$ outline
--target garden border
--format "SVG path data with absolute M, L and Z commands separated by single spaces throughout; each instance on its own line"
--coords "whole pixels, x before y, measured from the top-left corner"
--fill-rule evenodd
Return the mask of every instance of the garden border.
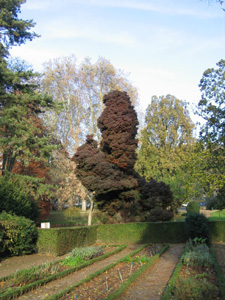
M 182 258 L 185 253 L 187 249 L 187 247 L 186 245 L 181 255 L 181 257 L 166 287 L 160 300 L 170 300 L 170 293 L 173 286 L 178 278 L 179 274 L 183 264 L 182 262 Z M 218 262 L 215 251 L 212 244 L 211 244 L 210 248 L 210 252 L 213 260 L 213 265 L 215 269 L 218 282 L 218 285 L 219 289 L 222 299 L 225 299 L 225 279 L 221 269 L 218 263 Z
M 78 266 L 74 267 L 72 267 L 57 274 L 51 275 L 44 279 L 39 280 L 31 283 L 22 287 L 17 287 L 14 291 L 6 292 L 0 295 L 0 299 L 3 300 L 9 300 L 15 298 L 13 297 L 18 297 L 40 286 L 42 286 L 54 280 L 62 278 L 72 273 L 90 265 L 94 263 L 95 262 L 102 260 L 117 253 L 121 251 L 127 247 L 128 246 L 124 244 L 124 245 L 117 246 L 118 248 L 101 256 L 92 259 Z M 13 277 L 13 275 L 9 275 L 0 279 L 1 281 L 5 281 Z M 56 264 L 61 261 L 63 260 L 61 259 L 51 263 L 52 265 Z M 110 245 L 108 246 L 112 246 L 114 245 Z

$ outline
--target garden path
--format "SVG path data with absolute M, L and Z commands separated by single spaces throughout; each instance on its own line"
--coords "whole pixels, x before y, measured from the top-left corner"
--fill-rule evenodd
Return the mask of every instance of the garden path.
M 68 255 L 68 254 L 59 257 L 46 254 L 42 254 L 38 253 L 39 254 L 35 254 L 20 256 L 10 257 L 5 259 L 2 261 L 0 261 L 0 278 L 3 277 L 10 275 L 11 273 L 15 273 L 17 270 L 26 269 L 27 269 L 33 266 L 38 266 L 44 263 L 52 262 L 57 260 L 62 259 Z
M 85 278 L 89 275 L 116 261 L 121 258 L 127 255 L 142 245 L 134 244 L 130 245 L 126 248 L 120 252 L 116 254 L 101 261 L 96 262 L 93 264 L 87 267 L 69 275 L 65 277 L 51 282 L 22 296 L 17 298 L 19 300 L 42 300 L 49 296 L 59 292 L 67 287 L 68 287 Z
M 160 259 L 141 276 L 130 286 L 122 296 L 119 300 L 158 300 L 160 299 L 167 284 L 181 256 L 185 244 L 171 244 L 167 251 L 160 257 Z

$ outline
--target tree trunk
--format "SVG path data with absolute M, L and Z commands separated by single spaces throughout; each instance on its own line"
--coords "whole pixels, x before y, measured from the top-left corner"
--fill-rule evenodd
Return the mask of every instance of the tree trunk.
M 86 211 L 86 199 L 82 199 L 82 211 Z
M 93 199 L 90 199 L 90 202 L 91 204 L 88 216 L 88 226 L 90 226 L 92 222 L 92 218 L 93 204 Z

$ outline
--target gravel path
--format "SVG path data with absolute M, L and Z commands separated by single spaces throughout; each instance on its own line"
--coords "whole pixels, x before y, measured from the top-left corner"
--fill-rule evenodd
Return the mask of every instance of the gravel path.
M 184 246 L 183 244 L 172 244 L 168 249 L 155 264 L 151 267 L 130 286 L 120 299 L 121 300 L 158 300 L 160 299 L 165 288 L 172 274 L 175 267 L 179 260 L 183 250 Z
M 38 266 L 44 263 L 52 262 L 58 260 L 62 259 L 68 255 L 69 254 L 62 256 L 55 256 L 44 254 L 33 254 L 31 255 L 18 256 L 7 258 L 0 262 L 0 277 L 4 277 L 16 272 L 17 270 L 26 269 L 27 269 L 33 266 Z

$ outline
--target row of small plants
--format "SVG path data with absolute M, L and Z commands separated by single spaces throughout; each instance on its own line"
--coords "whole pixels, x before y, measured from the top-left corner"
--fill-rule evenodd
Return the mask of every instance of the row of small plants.
M 186 219 L 186 227 L 189 238 L 188 242 L 187 242 L 180 260 L 176 267 L 168 285 L 161 299 L 162 300 L 197 300 L 225 299 L 225 283 L 223 275 L 216 258 L 215 252 L 211 244 L 210 247 L 210 239 L 207 220 L 202 214 L 189 214 Z
M 126 245 L 122 245 L 120 246 L 97 246 L 91 247 L 77 248 L 73 249 L 71 253 L 69 253 L 67 257 L 61 260 L 58 260 L 54 262 L 41 265 L 37 267 L 32 267 L 29 269 L 24 269 L 16 272 L 15 274 L 1 278 L 0 279 L 0 300 L 6 300 L 14 298 L 26 293 L 29 291 L 46 284 L 51 281 L 61 278 L 67 275 L 83 268 L 94 263 L 99 260 L 104 259 L 126 248 Z
M 123 293 L 125 289 L 147 269 L 156 260 L 165 252 L 169 245 L 161 246 L 163 245 L 144 245 L 126 256 L 94 273 L 90 275 L 84 279 L 54 295 L 46 298 L 45 300 L 58 300 L 87 299 L 96 299 L 100 300 L 105 299 L 109 300 L 116 299 Z

